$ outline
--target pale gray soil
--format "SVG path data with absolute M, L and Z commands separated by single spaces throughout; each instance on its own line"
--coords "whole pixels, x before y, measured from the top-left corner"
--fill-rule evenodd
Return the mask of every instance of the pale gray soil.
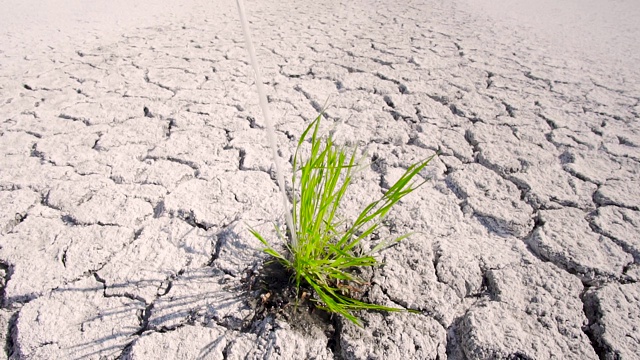
M 420 313 L 360 313 L 363 329 L 341 319 L 311 315 L 292 318 L 285 312 L 260 314 L 262 289 L 253 281 L 261 276 L 262 246 L 246 229 L 251 225 L 273 241 L 273 222 L 283 222 L 283 213 L 234 1 L 193 1 L 158 6 L 156 1 L 70 2 L 50 0 L 7 3 L 0 18 L 0 321 L 1 359 L 630 359 L 640 355 L 640 87 L 636 28 L 628 19 L 639 8 L 626 0 L 611 6 L 592 0 L 583 14 L 574 1 L 556 10 L 530 3 L 506 10 L 495 3 L 435 1 L 359 1 L 247 2 L 255 44 L 265 77 L 282 163 L 291 175 L 290 157 L 303 129 L 329 98 L 324 129 L 333 129 L 338 142 L 363 147 L 375 162 L 358 176 L 344 205 L 348 216 L 382 194 L 410 164 L 442 151 L 421 176 L 431 179 L 393 210 L 380 237 L 414 231 L 415 235 L 381 254 L 383 266 L 364 273 L 371 283 L 364 296 L 371 302 L 415 310 Z M 564 29 L 564 38 L 555 37 L 555 29 Z

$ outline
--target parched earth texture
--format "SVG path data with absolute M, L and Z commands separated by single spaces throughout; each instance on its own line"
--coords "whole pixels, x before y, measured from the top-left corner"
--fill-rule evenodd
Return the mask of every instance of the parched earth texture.
M 282 222 L 283 213 L 235 1 L 195 1 L 147 10 L 143 1 L 124 23 L 111 24 L 105 12 L 83 20 L 84 5 L 62 13 L 62 2 L 47 1 L 50 25 L 4 14 L 18 26 L 0 36 L 0 264 L 2 305 L 0 312 L 2 359 L 638 359 L 640 352 L 640 82 L 636 62 L 608 62 L 557 48 L 523 26 L 480 14 L 459 1 L 248 1 L 247 9 L 275 123 L 280 160 L 289 176 L 291 155 L 303 129 L 328 100 L 324 130 L 333 132 L 338 143 L 363 148 L 374 163 L 359 174 L 345 203 L 346 215 L 351 217 L 369 201 L 376 199 L 411 163 L 442 152 L 420 176 L 431 179 L 390 213 L 383 236 L 415 231 L 415 235 L 380 254 L 383 266 L 373 269 L 365 296 L 372 302 L 415 310 L 419 313 L 360 312 L 363 328 L 335 316 L 324 323 L 290 321 L 276 313 L 256 318 L 256 291 L 247 289 L 248 278 L 259 276 L 265 256 L 247 229 L 251 225 L 274 241 L 272 222 Z M 115 1 L 126 12 L 130 3 Z

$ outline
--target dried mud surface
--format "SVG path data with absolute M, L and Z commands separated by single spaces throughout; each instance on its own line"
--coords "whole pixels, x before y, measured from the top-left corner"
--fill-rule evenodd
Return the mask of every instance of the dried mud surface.
M 276 281 L 264 277 L 262 246 L 246 229 L 249 225 L 275 240 L 272 223 L 284 219 L 234 1 L 209 3 L 203 1 L 169 15 L 152 12 L 141 27 L 110 28 L 108 36 L 76 34 L 76 42 L 52 33 L 51 39 L 25 43 L 18 31 L 0 34 L 0 325 L 1 359 L 634 359 L 640 352 L 640 81 L 635 69 L 616 68 L 539 46 L 533 35 L 494 23 L 454 2 L 410 1 L 397 4 L 375 1 L 246 2 L 274 118 L 282 165 L 291 173 L 290 159 L 299 134 L 329 98 L 325 124 L 340 143 L 361 146 L 376 162 L 357 177 L 345 207 L 348 217 L 379 195 L 413 162 L 441 152 L 422 175 L 430 181 L 403 201 L 390 215 L 383 236 L 413 231 L 417 234 L 381 254 L 384 265 L 365 274 L 372 284 L 363 295 L 372 302 L 415 310 L 420 313 L 361 313 L 364 328 L 303 307 L 290 311 L 290 297 L 273 295 Z

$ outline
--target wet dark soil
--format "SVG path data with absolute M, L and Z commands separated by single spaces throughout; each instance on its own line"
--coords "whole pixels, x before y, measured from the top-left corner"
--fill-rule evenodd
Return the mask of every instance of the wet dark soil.
M 248 325 L 251 329 L 268 318 L 286 320 L 292 328 L 308 334 L 311 327 L 321 327 L 331 338 L 335 332 L 334 321 L 334 315 L 318 308 L 312 297 L 313 292 L 308 285 L 302 283 L 298 292 L 296 288 L 293 273 L 276 261 L 267 261 L 256 271 L 249 270 L 244 280 L 246 289 L 251 296 L 250 302 L 255 314 Z

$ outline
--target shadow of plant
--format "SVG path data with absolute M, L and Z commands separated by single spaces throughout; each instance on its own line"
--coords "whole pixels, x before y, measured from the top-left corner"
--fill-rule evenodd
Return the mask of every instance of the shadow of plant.
M 188 268 L 177 272 L 163 271 L 158 273 L 166 278 L 160 287 L 156 278 L 109 284 L 95 272 L 78 280 L 55 289 L 25 304 L 19 313 L 11 332 L 14 356 L 21 358 L 44 356 L 71 359 L 83 359 L 113 357 L 127 358 L 139 341 L 151 335 L 173 332 L 184 327 L 213 328 L 223 329 L 227 337 L 224 341 L 219 336 L 198 344 L 203 358 L 211 357 L 212 352 L 221 351 L 219 345 L 248 334 L 267 336 L 264 328 L 280 317 L 295 318 L 301 325 L 296 328 L 303 331 L 305 326 L 323 326 L 330 331 L 325 319 L 314 314 L 309 304 L 296 308 L 292 302 L 292 298 L 276 303 L 274 281 L 284 286 L 289 286 L 289 274 L 273 270 L 259 271 L 263 258 L 258 250 L 242 242 L 243 237 L 238 234 L 232 226 L 216 233 L 216 243 L 209 263 L 198 268 Z M 230 264 L 217 263 L 235 248 L 254 254 L 252 262 L 248 262 L 245 270 L 235 274 L 224 269 Z M 151 302 L 128 290 L 154 286 L 158 293 Z M 262 300 L 273 295 L 270 301 Z

